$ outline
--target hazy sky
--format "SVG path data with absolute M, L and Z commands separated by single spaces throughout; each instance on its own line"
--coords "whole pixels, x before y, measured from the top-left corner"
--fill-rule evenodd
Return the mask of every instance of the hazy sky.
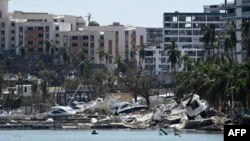
M 163 15 L 164 12 L 173 12 L 177 10 L 180 12 L 203 12 L 203 5 L 220 4 L 225 0 L 11 0 L 9 7 L 10 11 L 17 10 L 27 12 L 46 12 L 54 14 L 65 15 L 72 15 L 81 16 L 85 17 L 89 11 L 95 20 L 99 22 L 102 25 L 106 25 L 111 24 L 115 21 L 119 21 L 121 23 L 125 25 L 143 26 L 152 27 L 162 27 Z

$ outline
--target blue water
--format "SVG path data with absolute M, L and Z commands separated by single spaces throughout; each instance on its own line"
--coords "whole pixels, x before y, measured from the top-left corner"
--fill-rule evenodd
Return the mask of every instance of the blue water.
M 181 132 L 181 137 L 177 136 L 174 135 L 173 131 L 166 131 L 170 134 L 166 136 L 160 136 L 157 130 L 98 130 L 96 131 L 100 134 L 96 135 L 91 135 L 91 131 L 87 130 L 61 130 L 57 131 L 51 130 L 12 130 L 8 131 L 0 131 L 0 141 L 223 141 L 223 134 L 203 132 L 191 131 L 185 131 Z

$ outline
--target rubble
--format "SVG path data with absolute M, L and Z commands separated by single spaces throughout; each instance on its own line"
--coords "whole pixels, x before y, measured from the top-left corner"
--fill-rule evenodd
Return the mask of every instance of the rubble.
M 131 102 L 127 102 L 119 101 L 116 97 L 110 98 L 104 100 L 99 98 L 92 102 L 86 103 L 82 103 L 84 110 L 81 112 L 77 112 L 77 114 L 69 117 L 63 117 L 59 119 L 53 118 L 48 118 L 48 114 L 40 114 L 35 116 L 29 120 L 27 120 L 24 118 L 19 120 L 15 119 L 17 121 L 14 123 L 8 121 L 9 125 L 4 125 L 3 128 L 9 128 L 12 124 L 16 126 L 17 122 L 21 124 L 18 128 L 24 127 L 35 128 L 48 128 L 71 129 L 76 129 L 105 128 L 109 129 L 114 128 L 129 128 L 134 129 L 157 128 L 171 128 L 175 130 L 175 131 L 183 129 L 192 129 L 212 131 L 219 131 L 223 130 L 223 125 L 229 124 L 233 123 L 231 119 L 225 117 L 224 114 L 220 113 L 215 110 L 208 108 L 206 101 L 200 100 L 199 95 L 190 95 L 185 98 L 179 103 L 176 102 L 173 97 L 165 98 L 155 96 L 150 98 L 151 102 L 153 103 L 149 110 L 143 110 L 146 108 L 142 101 L 136 103 L 131 100 Z M 0 123 L 6 123 L 7 121 L 3 119 Z

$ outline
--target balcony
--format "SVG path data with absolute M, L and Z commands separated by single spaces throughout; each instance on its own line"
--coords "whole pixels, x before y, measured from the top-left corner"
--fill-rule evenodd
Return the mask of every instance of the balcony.
M 226 4 L 224 3 L 220 4 L 220 9 L 224 9 L 233 8 L 237 6 L 235 1 L 231 1 L 233 2 L 227 2 Z

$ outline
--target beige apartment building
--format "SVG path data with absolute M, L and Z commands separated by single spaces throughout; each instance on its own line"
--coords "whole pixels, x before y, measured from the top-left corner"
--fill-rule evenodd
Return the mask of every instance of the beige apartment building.
M 121 26 L 96 26 L 94 27 L 83 27 L 83 31 L 79 31 L 61 32 L 60 37 L 60 46 L 69 47 L 71 51 L 77 53 L 80 49 L 84 49 L 88 55 L 90 60 L 97 64 L 106 64 L 109 70 L 114 70 L 118 66 L 114 63 L 118 57 L 125 61 L 130 59 L 130 52 L 132 48 L 136 48 L 136 46 L 141 46 L 146 44 L 146 28 L 129 27 Z M 99 53 L 101 50 L 108 54 L 107 61 L 105 57 L 99 58 Z
M 101 26 L 85 27 L 84 26 L 83 31 L 95 31 L 104 32 L 105 36 L 104 35 L 104 40 L 106 45 L 105 49 L 107 50 L 107 49 L 111 50 L 109 46 L 112 44 L 115 46 L 112 46 L 112 57 L 115 58 L 119 57 L 123 60 L 128 60 L 130 59 L 130 55 L 129 55 L 132 48 L 136 48 L 136 46 L 141 46 L 146 45 L 147 41 L 146 34 L 146 28 L 140 27 L 134 27 L 119 25 L 112 25 L 108 26 Z M 107 44 L 109 41 L 109 45 Z M 112 39 L 113 36 L 113 40 L 110 39 Z

